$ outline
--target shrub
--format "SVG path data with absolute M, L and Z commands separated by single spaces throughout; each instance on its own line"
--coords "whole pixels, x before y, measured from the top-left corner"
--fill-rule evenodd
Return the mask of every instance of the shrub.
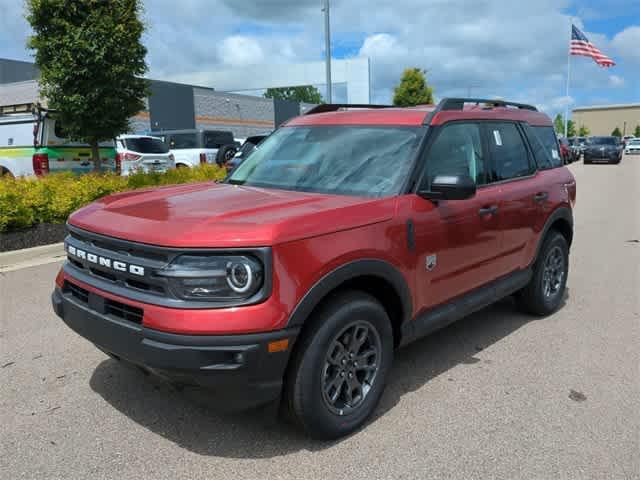
M 165 173 L 135 173 L 127 177 L 117 176 L 111 173 L 76 176 L 70 172 L 51 174 L 41 178 L 13 178 L 1 177 L 0 182 L 0 232 L 28 227 L 38 223 L 64 223 L 70 214 L 81 207 L 103 196 L 118 192 L 153 186 L 219 180 L 225 177 L 225 170 L 214 165 L 202 165 L 191 169 L 172 169 Z

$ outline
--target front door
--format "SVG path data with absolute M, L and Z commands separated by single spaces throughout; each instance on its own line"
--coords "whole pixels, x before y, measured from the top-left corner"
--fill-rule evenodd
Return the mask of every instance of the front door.
M 418 312 L 446 302 L 486 283 L 495 277 L 495 260 L 500 250 L 501 239 L 498 224 L 500 212 L 498 189 L 487 184 L 487 150 L 483 140 L 482 123 L 466 122 L 455 122 L 441 126 L 424 157 L 424 169 L 419 190 L 429 190 L 432 181 L 437 175 L 466 174 L 477 181 L 478 189 L 476 196 L 466 200 L 450 201 L 442 200 L 435 203 L 415 195 L 412 215 L 415 232 L 415 252 L 418 257 L 416 278 Z

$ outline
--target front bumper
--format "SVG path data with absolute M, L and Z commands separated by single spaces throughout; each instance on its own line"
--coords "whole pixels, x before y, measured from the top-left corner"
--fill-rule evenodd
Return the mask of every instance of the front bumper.
M 52 301 L 55 312 L 69 327 L 108 354 L 119 360 L 124 360 L 177 385 L 202 387 L 212 390 L 212 402 L 228 410 L 240 410 L 270 402 L 280 395 L 285 370 L 293 344 L 298 333 L 298 329 L 286 329 L 268 333 L 222 336 L 196 336 L 167 333 L 148 328 L 143 325 L 109 314 L 97 295 L 90 294 L 85 303 L 69 293 L 56 287 L 52 295 Z M 269 346 L 283 339 L 288 339 L 288 348 L 270 353 Z

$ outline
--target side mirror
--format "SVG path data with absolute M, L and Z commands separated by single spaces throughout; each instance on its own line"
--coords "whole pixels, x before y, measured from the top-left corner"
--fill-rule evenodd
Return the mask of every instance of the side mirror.
M 467 175 L 438 175 L 433 179 L 430 191 L 419 191 L 418 195 L 425 199 L 434 200 L 463 200 L 471 198 L 476 195 L 476 183 Z

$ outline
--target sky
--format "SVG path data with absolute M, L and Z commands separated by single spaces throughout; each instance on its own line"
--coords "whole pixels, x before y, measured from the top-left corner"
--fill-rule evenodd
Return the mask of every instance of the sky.
M 433 86 L 436 99 L 449 96 L 497 97 L 534 104 L 551 115 L 564 111 L 565 107 L 640 102 L 640 0 L 331 0 L 333 58 L 365 56 L 371 58 L 373 98 L 374 103 L 389 103 L 404 68 L 416 66 L 426 71 L 429 84 Z M 225 68 L 266 63 L 283 64 L 319 60 L 324 57 L 324 26 L 320 0 L 144 0 L 144 19 L 147 26 L 144 41 L 148 49 L 149 78 L 160 78 Z M 22 0 L 0 0 L 0 57 L 30 61 L 32 53 L 24 47 L 29 33 Z M 602 68 L 586 57 L 571 57 L 571 80 L 569 96 L 565 92 L 570 25 L 572 20 L 596 46 L 616 61 L 617 65 L 609 69 Z M 336 86 L 333 101 L 345 101 L 346 89 Z

